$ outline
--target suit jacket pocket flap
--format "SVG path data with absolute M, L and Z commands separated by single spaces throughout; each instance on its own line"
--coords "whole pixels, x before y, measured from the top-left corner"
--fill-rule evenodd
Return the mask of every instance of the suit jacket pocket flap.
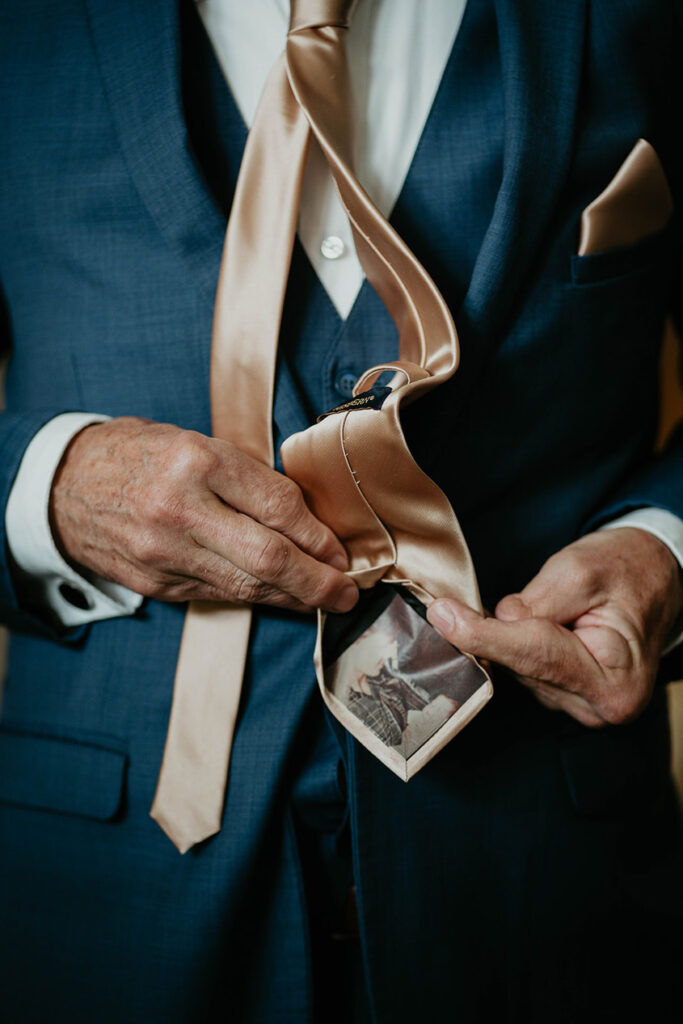
M 31 733 L 4 726 L 0 728 L 0 801 L 38 809 L 88 817 L 104 821 L 112 818 L 117 812 L 121 803 L 126 762 L 127 758 L 124 751 L 115 747 L 113 740 L 111 747 L 83 741 Z
M 665 260 L 669 257 L 674 236 L 670 226 L 632 245 L 584 255 L 573 254 L 570 260 L 572 281 L 576 285 L 601 285 L 633 273 L 655 272 L 666 277 L 667 271 L 663 267 Z

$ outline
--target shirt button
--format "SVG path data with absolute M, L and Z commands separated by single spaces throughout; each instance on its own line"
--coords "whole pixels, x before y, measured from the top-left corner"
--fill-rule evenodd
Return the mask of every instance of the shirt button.
M 336 376 L 334 384 L 335 388 L 340 395 L 345 398 L 351 398 L 353 395 L 353 391 L 358 377 L 351 371 L 347 369 L 339 372 Z
M 342 239 L 338 236 L 330 235 L 323 240 L 321 244 L 320 250 L 323 257 L 329 260 L 335 260 L 341 257 L 344 253 L 346 248 Z

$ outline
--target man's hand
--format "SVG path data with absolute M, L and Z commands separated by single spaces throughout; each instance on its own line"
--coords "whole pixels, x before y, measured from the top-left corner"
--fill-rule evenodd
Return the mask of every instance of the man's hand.
M 355 584 L 342 573 L 348 562 L 342 545 L 330 530 L 310 513 L 296 484 L 225 442 L 172 426 L 135 418 L 121 418 L 88 427 L 72 440 L 53 481 L 50 512 L 55 541 L 69 560 L 146 596 L 165 601 L 208 600 L 263 603 L 307 612 L 316 607 L 347 612 L 358 598 Z
M 428 619 L 448 640 L 462 650 L 505 666 L 548 708 L 562 710 L 589 727 L 625 723 L 643 711 L 651 697 L 662 647 L 683 606 L 683 583 L 679 565 L 669 549 L 653 535 L 635 528 L 621 528 L 588 535 L 552 556 L 520 594 L 505 596 L 495 609 L 495 617 L 484 618 L 455 600 L 437 600 L 428 609 Z

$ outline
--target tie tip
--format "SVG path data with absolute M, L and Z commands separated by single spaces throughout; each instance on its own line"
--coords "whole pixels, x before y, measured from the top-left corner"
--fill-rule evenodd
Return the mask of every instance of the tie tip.
M 186 853 L 193 847 L 215 834 L 219 831 L 220 826 L 193 830 L 188 830 L 181 827 L 176 823 L 168 821 L 165 817 L 152 808 L 150 816 L 173 844 L 181 855 Z

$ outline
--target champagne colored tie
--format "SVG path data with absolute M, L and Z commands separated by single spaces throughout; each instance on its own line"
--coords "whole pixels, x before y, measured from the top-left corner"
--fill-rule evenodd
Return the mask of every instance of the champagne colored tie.
M 366 409 L 335 413 L 310 429 L 289 439 L 281 449 L 286 472 L 301 485 L 314 512 L 337 532 L 349 551 L 352 576 L 365 588 L 382 579 L 405 583 L 421 600 L 454 594 L 480 609 L 479 595 L 469 552 L 448 499 L 412 460 L 400 427 L 399 407 L 452 375 L 458 363 L 457 334 L 445 302 L 427 274 L 362 189 L 350 167 L 350 93 L 344 41 L 355 0 L 293 0 L 286 50 L 269 75 L 247 142 L 232 207 L 217 290 L 211 359 L 211 404 L 214 435 L 230 441 L 264 463 L 273 465 L 272 406 L 277 342 L 295 232 L 304 165 L 311 134 L 324 153 L 352 227 L 357 251 L 367 277 L 391 313 L 400 335 L 400 359 L 394 363 L 370 369 L 357 384 L 356 394 L 388 368 L 393 372 L 392 391 L 381 411 Z M 230 753 L 249 639 L 250 607 L 193 602 L 188 609 L 179 656 L 168 732 L 152 815 L 182 852 L 220 829 Z M 319 644 L 315 662 L 321 679 Z

